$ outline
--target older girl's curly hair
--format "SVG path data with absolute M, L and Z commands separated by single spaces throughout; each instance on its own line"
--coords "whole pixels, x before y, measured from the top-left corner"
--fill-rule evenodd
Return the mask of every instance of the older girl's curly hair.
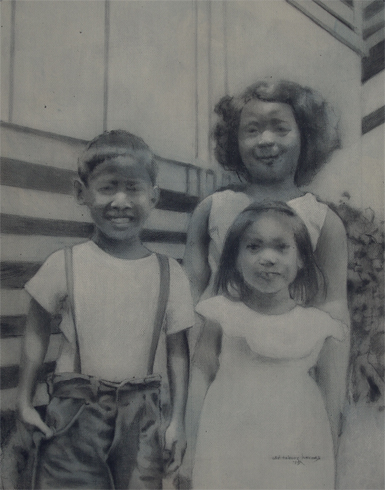
M 216 142 L 215 155 L 218 162 L 226 170 L 235 171 L 238 175 L 248 179 L 248 173 L 243 163 L 239 152 L 238 141 L 238 131 L 242 109 L 250 100 L 255 99 L 268 102 L 277 102 L 289 104 L 292 108 L 301 136 L 301 149 L 294 182 L 299 186 L 309 183 L 322 166 L 327 162 L 334 150 L 340 148 L 341 144 L 336 114 L 319 93 L 309 88 L 287 80 L 272 81 L 261 80 L 248 87 L 243 93 L 237 96 L 224 96 L 215 107 L 215 112 L 219 117 L 212 134 Z

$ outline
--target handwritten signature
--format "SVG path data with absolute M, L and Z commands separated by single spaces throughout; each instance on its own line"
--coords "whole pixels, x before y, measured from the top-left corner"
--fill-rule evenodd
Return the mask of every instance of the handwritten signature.
M 274 460 L 291 460 L 295 465 L 305 464 L 303 460 L 313 461 L 312 462 L 318 461 L 322 458 L 319 456 L 303 456 L 305 455 L 299 456 L 279 455 L 271 457 Z

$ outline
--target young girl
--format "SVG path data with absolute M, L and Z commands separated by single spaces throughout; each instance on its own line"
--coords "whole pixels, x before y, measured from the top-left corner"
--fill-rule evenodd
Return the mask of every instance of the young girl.
M 306 307 L 322 289 L 309 235 L 306 226 L 294 211 L 284 203 L 253 204 L 238 216 L 229 231 L 220 260 L 216 290 L 222 294 L 198 303 L 196 310 L 206 321 L 198 352 L 205 369 L 207 385 L 215 378 L 204 403 L 198 437 L 193 475 L 193 488 L 202 489 L 309 489 L 334 488 L 334 456 L 331 428 L 321 393 L 309 372 L 315 365 L 326 339 L 332 337 L 337 341 L 342 341 L 348 333 L 348 328 L 325 312 L 313 307 Z M 336 365 L 329 366 L 332 374 L 337 376 Z
M 337 126 L 334 122 L 332 110 L 321 96 L 311 89 L 289 81 L 260 81 L 249 87 L 238 97 L 224 96 L 214 109 L 220 118 L 214 130 L 216 159 L 225 169 L 235 171 L 245 183 L 236 190 L 227 190 L 213 194 L 201 202 L 194 213 L 190 223 L 184 262 L 196 301 L 212 296 L 214 279 L 227 231 L 237 215 L 253 202 L 260 202 L 267 199 L 287 202 L 300 216 L 308 229 L 317 262 L 323 274 L 327 288 L 326 296 L 317 295 L 312 303 L 347 324 L 349 320 L 347 301 L 347 250 L 345 229 L 339 217 L 326 205 L 318 201 L 312 193 L 304 193 L 299 187 L 310 181 L 340 144 Z M 343 343 L 329 339 L 325 344 L 318 362 L 322 376 L 319 380 L 326 401 L 336 450 L 342 409 L 346 393 L 346 377 L 349 355 L 349 337 Z M 201 367 L 197 363 L 200 356 L 198 351 L 193 362 L 189 394 L 188 414 L 190 430 L 188 452 L 185 459 L 185 472 L 190 472 L 186 467 L 193 460 L 194 446 L 194 433 L 197 429 L 197 421 L 204 395 L 201 381 Z M 190 335 L 191 348 L 202 333 L 202 327 L 196 326 L 194 335 Z M 339 365 L 335 371 L 333 365 Z

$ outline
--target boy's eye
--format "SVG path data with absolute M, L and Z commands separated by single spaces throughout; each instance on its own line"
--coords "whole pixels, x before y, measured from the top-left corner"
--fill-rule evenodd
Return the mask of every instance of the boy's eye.
M 112 184 L 106 184 L 101 186 L 97 189 L 101 192 L 105 192 L 106 193 L 110 192 L 114 192 L 115 188 L 116 187 Z
M 134 183 L 126 185 L 126 190 L 131 192 L 135 192 L 139 191 L 143 189 L 143 185 L 142 185 L 139 183 Z
M 251 134 L 256 134 L 260 132 L 258 127 L 256 126 L 250 126 L 246 128 L 246 133 Z

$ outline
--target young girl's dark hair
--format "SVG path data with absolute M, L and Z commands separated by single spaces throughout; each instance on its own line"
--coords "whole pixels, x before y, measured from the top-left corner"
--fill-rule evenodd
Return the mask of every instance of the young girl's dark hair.
M 296 83 L 285 80 L 273 81 L 260 80 L 248 87 L 243 93 L 235 97 L 225 96 L 215 105 L 215 113 L 220 117 L 213 130 L 213 136 L 216 142 L 215 153 L 216 158 L 220 165 L 227 170 L 234 171 L 240 176 L 248 179 L 248 173 L 243 163 L 239 152 L 238 141 L 238 131 L 242 109 L 250 100 L 255 99 L 267 102 L 278 102 L 291 105 L 301 136 L 301 149 L 295 177 L 295 182 L 297 186 L 309 183 L 322 166 L 327 162 L 334 150 L 341 147 L 337 118 L 334 112 L 320 94 L 308 87 L 304 87 Z
M 302 268 L 298 270 L 297 276 L 289 288 L 291 296 L 295 301 L 304 305 L 309 304 L 319 291 L 325 294 L 323 276 L 316 263 L 309 233 L 306 226 L 293 209 L 283 202 L 254 203 L 239 214 L 228 231 L 219 264 L 215 285 L 216 294 L 222 293 L 231 298 L 244 300 L 251 294 L 251 289 L 245 282 L 237 267 L 237 262 L 241 240 L 248 228 L 264 213 L 271 212 L 285 216 L 292 228 L 298 252 L 303 264 Z
M 145 143 L 143 139 L 124 130 L 113 130 L 106 131 L 88 143 L 78 161 L 78 174 L 83 183 L 87 185 L 88 177 L 97 166 L 107 160 L 113 159 L 122 156 L 130 156 L 135 158 L 139 163 L 144 165 L 146 168 L 152 183 L 155 185 L 157 176 L 157 166 L 154 155 L 149 146 Z

